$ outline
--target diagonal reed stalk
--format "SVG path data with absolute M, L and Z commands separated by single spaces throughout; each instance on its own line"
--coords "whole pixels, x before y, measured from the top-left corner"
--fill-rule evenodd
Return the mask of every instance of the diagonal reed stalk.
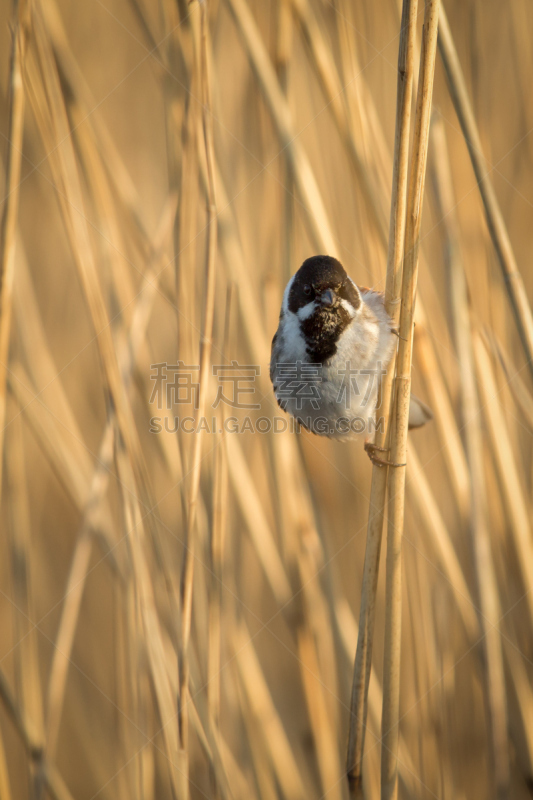
M 388 472 L 387 468 L 374 465 L 373 470 L 359 621 L 359 629 L 352 688 L 348 747 L 346 768 L 350 792 L 353 797 L 360 797 L 362 790 L 362 771 L 368 700 L 368 691 L 371 671 L 375 612 L 375 605 Z M 417 0 L 405 0 L 402 13 L 398 66 L 396 123 L 389 243 L 385 305 L 396 327 L 398 323 L 401 280 L 405 233 L 405 221 L 408 175 L 409 138 L 417 9 Z M 381 416 L 384 425 L 376 430 L 376 443 L 379 447 L 386 447 L 389 431 L 389 414 L 394 366 L 393 362 L 381 385 L 381 400 L 376 411 L 376 420 Z
M 439 15 L 439 0 L 426 0 L 422 41 L 413 148 L 408 197 L 398 350 L 394 383 L 393 415 L 390 453 L 392 462 L 399 465 L 392 469 L 389 484 L 389 501 L 387 535 L 386 606 L 383 695 L 381 780 L 381 800 L 397 798 L 398 774 L 397 756 L 399 720 L 402 589 L 401 575 L 402 565 L 401 549 L 404 520 L 408 420 L 411 389 L 411 364 L 418 268 L 419 242 L 424 190 Z
M 152 507 L 150 487 L 131 406 L 125 395 L 115 350 L 108 313 L 87 217 L 83 212 L 84 206 L 82 182 L 69 126 L 68 113 L 59 70 L 51 49 L 51 44 L 40 9 L 35 7 L 32 30 L 35 47 L 29 48 L 23 71 L 25 86 L 41 134 L 49 149 L 54 189 L 85 296 L 90 317 L 96 336 L 106 394 L 113 405 L 120 431 L 131 457 L 137 485 L 147 507 Z M 150 517 L 147 524 L 153 525 Z M 61 147 L 56 146 L 61 140 Z
M 533 317 L 523 282 L 494 189 L 490 177 L 490 171 L 484 157 L 480 137 L 456 49 L 446 15 L 443 10 L 438 39 L 439 49 L 445 69 L 449 90 L 465 139 L 483 202 L 487 224 L 501 269 L 520 337 L 527 357 L 530 373 L 533 377 Z
M 88 498 L 85 505 L 82 522 L 78 533 L 67 584 L 66 595 L 58 628 L 57 644 L 52 661 L 48 689 L 47 751 L 53 758 L 58 736 L 63 702 L 70 659 L 92 548 L 94 531 L 98 526 L 97 513 L 101 511 L 101 505 L 107 491 L 114 448 L 115 426 L 113 417 L 109 416 L 101 441 L 96 466 L 92 478 Z M 148 323 L 150 312 L 157 286 L 158 275 L 148 273 L 149 282 L 146 289 L 139 298 L 130 330 L 130 337 L 119 352 L 119 363 L 125 386 L 130 389 L 131 376 L 139 345 Z
M 39 765 L 40 771 L 49 794 L 54 800 L 73 800 L 73 797 L 55 765 L 45 757 L 43 750 L 43 744 L 36 731 L 31 719 L 26 714 L 24 709 L 20 708 L 9 686 L 4 673 L 0 670 L 0 695 L 3 705 L 21 740 L 30 761 Z

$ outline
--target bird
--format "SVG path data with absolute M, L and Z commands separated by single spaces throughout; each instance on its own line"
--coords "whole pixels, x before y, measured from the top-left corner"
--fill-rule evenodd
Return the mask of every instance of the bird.
M 394 465 L 375 451 L 384 450 L 372 443 L 376 425 L 375 414 L 379 383 L 394 354 L 399 334 L 385 307 L 383 294 L 373 289 L 357 286 L 336 258 L 326 255 L 316 255 L 306 259 L 289 281 L 284 292 L 277 330 L 272 340 L 270 374 L 275 396 L 280 408 L 294 417 L 300 425 L 312 433 L 343 441 L 365 436 L 365 449 L 373 462 L 379 466 Z M 418 398 L 411 394 L 409 414 L 409 429 L 419 427 L 432 419 L 432 411 Z

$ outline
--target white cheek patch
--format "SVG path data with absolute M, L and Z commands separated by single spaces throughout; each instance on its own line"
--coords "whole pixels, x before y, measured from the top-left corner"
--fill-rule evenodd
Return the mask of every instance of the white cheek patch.
M 341 305 L 344 309 L 349 315 L 352 319 L 356 316 L 356 311 L 349 301 L 345 300 L 346 299 L 341 299 L 340 302 Z
M 313 315 L 316 309 L 316 303 L 313 301 L 300 308 L 297 312 L 298 319 L 301 321 L 308 319 L 309 317 Z

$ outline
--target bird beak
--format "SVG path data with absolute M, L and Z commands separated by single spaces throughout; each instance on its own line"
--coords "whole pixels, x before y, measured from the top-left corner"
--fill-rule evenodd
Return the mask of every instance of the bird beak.
M 323 306 L 332 306 L 335 301 L 335 297 L 334 292 L 330 289 L 326 289 L 321 295 L 320 301 Z

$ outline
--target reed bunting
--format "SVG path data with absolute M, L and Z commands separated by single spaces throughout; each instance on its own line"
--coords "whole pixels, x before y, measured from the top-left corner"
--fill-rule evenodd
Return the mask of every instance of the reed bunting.
M 312 433 L 346 441 L 364 433 L 366 438 L 365 447 L 372 461 L 381 465 L 391 463 L 375 455 L 376 448 L 370 441 L 375 431 L 375 414 L 379 380 L 386 371 L 395 350 L 397 333 L 385 308 L 383 294 L 368 288 L 358 287 L 347 274 L 340 262 L 332 256 L 318 255 L 307 259 L 289 282 L 284 293 L 278 328 L 272 342 L 270 375 L 278 405 Z M 412 394 L 409 413 L 409 428 L 419 427 L 433 417 L 430 409 Z

